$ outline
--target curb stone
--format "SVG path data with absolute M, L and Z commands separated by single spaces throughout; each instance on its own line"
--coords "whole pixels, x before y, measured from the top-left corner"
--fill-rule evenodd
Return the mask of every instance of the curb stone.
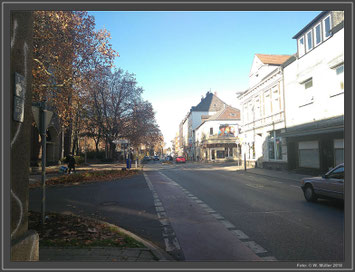
M 173 261 L 174 259 L 167 253 L 162 249 L 155 245 L 151 242 L 142 238 L 135 234 L 123 228 L 113 224 L 104 221 L 89 217 L 81 216 L 78 217 L 80 217 L 84 219 L 91 220 L 101 224 L 111 227 L 124 234 L 132 238 L 141 243 L 145 246 L 152 251 L 153 255 L 155 255 L 159 260 L 160 261 Z M 78 216 L 78 215 L 73 214 L 75 213 L 70 213 L 73 215 Z M 65 213 L 60 213 L 63 214 Z

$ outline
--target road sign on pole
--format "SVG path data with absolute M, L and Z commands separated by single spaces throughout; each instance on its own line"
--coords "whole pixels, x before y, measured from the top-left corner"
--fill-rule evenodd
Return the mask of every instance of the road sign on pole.
M 42 175 L 41 179 L 42 183 L 42 201 L 41 206 L 42 218 L 41 223 L 42 221 L 42 227 L 44 226 L 45 220 L 45 205 L 46 195 L 45 191 L 46 187 L 45 185 L 46 163 L 46 131 L 53 115 L 53 112 L 46 109 L 46 101 L 42 101 L 44 102 L 37 103 L 33 103 L 32 109 L 33 117 L 34 115 L 35 122 L 40 132 L 41 137 L 42 155 L 42 160 L 41 158 L 42 164 Z

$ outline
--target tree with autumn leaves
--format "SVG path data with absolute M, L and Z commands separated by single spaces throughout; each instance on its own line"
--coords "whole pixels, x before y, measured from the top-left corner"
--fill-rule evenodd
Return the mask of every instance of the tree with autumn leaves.
M 83 135 L 94 139 L 97 150 L 100 142 L 104 141 L 109 148 L 111 158 L 115 149 L 115 140 L 122 139 L 129 139 L 134 146 L 138 146 L 151 138 L 161 141 L 161 133 L 156 123 L 153 109 L 150 103 L 143 100 L 141 96 L 143 89 L 138 86 L 134 75 L 119 69 L 112 70 L 115 58 L 119 56 L 110 43 L 110 33 L 106 30 L 95 30 L 95 19 L 86 12 L 78 11 L 34 11 L 33 37 L 33 101 L 41 101 L 46 100 L 57 117 L 61 128 L 71 135 L 73 152 L 78 146 L 79 137 Z

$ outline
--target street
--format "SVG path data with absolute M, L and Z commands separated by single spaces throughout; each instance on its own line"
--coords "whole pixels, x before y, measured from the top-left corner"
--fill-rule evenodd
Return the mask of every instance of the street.
M 87 184 L 76 186 L 47 188 L 47 211 L 68 212 L 98 218 L 120 226 L 153 242 L 168 252 L 178 260 L 256 260 L 299 261 L 343 261 L 344 210 L 342 203 L 329 200 L 320 200 L 315 203 L 306 202 L 297 180 L 282 177 L 276 178 L 236 169 L 234 165 L 192 163 L 163 165 L 159 162 L 150 162 L 144 166 L 144 174 L 118 181 Z M 40 210 L 40 189 L 32 189 L 30 193 L 29 210 Z

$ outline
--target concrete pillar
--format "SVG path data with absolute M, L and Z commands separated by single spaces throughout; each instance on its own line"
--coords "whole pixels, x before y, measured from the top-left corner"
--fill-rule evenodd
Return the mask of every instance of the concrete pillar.
M 32 71 L 31 67 L 32 61 L 32 12 L 11 12 L 11 19 L 10 32 L 11 38 L 10 73 L 10 108 L 11 112 L 10 131 L 11 150 L 10 161 L 10 182 L 11 180 L 10 189 L 11 199 L 10 203 L 11 219 L 10 225 L 11 243 L 11 261 L 35 261 L 39 259 L 38 235 L 36 232 L 28 230 L 28 209 L 29 187 L 30 146 L 32 113 L 32 94 L 31 85 Z M 17 88 L 15 83 L 17 77 Z

